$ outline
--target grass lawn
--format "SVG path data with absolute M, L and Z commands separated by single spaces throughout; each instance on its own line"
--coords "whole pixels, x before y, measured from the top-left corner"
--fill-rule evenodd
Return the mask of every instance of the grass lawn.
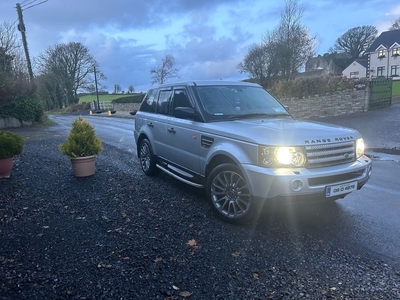
M 99 101 L 105 101 L 109 100 L 111 101 L 118 98 L 127 97 L 134 95 L 134 94 L 104 94 L 99 95 Z M 96 95 L 87 95 L 79 97 L 79 103 L 89 103 L 95 101 L 93 100 L 97 100 Z
M 400 96 L 400 80 L 394 80 L 392 86 L 392 96 Z

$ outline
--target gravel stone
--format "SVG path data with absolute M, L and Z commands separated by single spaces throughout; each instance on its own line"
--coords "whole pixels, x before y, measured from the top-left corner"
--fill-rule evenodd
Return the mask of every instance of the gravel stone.
M 11 178 L 0 180 L 0 299 L 400 299 L 400 272 L 398 267 L 361 253 L 356 253 L 326 240 L 304 228 L 299 229 L 290 224 L 287 217 L 265 212 L 255 225 L 237 226 L 225 223 L 213 215 L 202 191 L 183 184 L 164 174 L 153 178 L 134 174 L 132 170 L 140 168 L 137 159 L 132 154 L 105 144 L 103 152 L 97 157 L 95 175 L 85 178 L 74 178 L 69 160 L 59 152 L 58 147 L 63 140 L 59 137 L 27 140 L 22 154 L 16 157 Z

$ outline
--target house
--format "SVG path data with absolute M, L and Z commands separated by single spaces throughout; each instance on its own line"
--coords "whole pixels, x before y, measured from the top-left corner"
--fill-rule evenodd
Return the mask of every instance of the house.
M 342 69 L 338 63 L 341 59 L 343 55 L 348 55 L 345 53 L 335 53 L 329 54 L 327 53 L 322 56 L 320 54 L 316 57 L 310 57 L 307 61 L 305 67 L 305 72 L 297 74 L 296 78 L 313 77 L 330 76 L 341 75 Z
M 395 80 L 400 80 L 400 29 L 390 31 L 382 32 L 374 42 L 370 46 L 365 52 L 368 56 L 366 78 L 386 77 L 391 77 Z
M 363 58 L 355 59 L 347 68 L 343 70 L 342 75 L 347 77 L 348 78 L 352 78 L 357 79 L 366 78 L 367 76 L 368 59 L 369 58 L 365 57 Z

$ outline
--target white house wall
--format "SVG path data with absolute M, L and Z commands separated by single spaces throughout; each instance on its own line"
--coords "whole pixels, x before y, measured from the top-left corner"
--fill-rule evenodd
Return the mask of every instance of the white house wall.
M 366 68 L 359 63 L 355 61 L 353 63 L 349 65 L 346 69 L 343 70 L 342 75 L 348 78 L 365 78 L 366 76 Z M 357 73 L 358 71 L 358 75 L 353 73 Z
M 389 55 L 386 51 L 386 56 L 382 58 L 378 58 L 378 51 L 370 53 L 369 59 L 370 67 L 370 75 L 369 73 L 370 78 L 376 78 L 378 75 L 378 68 L 380 67 L 384 67 L 384 70 L 382 76 L 385 77 L 391 77 L 391 67 L 394 65 L 400 65 L 400 56 L 392 56 L 392 49 L 389 49 Z M 392 79 L 397 80 L 395 79 L 400 79 L 399 77 L 395 77 Z

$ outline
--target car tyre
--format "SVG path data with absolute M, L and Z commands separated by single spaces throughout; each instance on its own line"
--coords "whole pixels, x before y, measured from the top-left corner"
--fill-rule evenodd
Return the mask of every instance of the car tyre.
M 151 176 L 159 174 L 161 170 L 156 167 L 156 159 L 153 153 L 151 145 L 148 139 L 146 138 L 145 138 L 141 140 L 139 150 L 139 158 L 141 167 L 143 171 L 147 176 Z
M 226 164 L 222 164 L 214 168 L 209 174 L 206 185 L 206 190 L 207 198 L 212 208 L 219 218 L 227 222 L 235 224 L 242 224 L 250 221 L 252 216 L 254 215 L 255 206 L 252 200 L 249 187 L 247 182 L 239 168 L 233 164 L 228 163 Z

